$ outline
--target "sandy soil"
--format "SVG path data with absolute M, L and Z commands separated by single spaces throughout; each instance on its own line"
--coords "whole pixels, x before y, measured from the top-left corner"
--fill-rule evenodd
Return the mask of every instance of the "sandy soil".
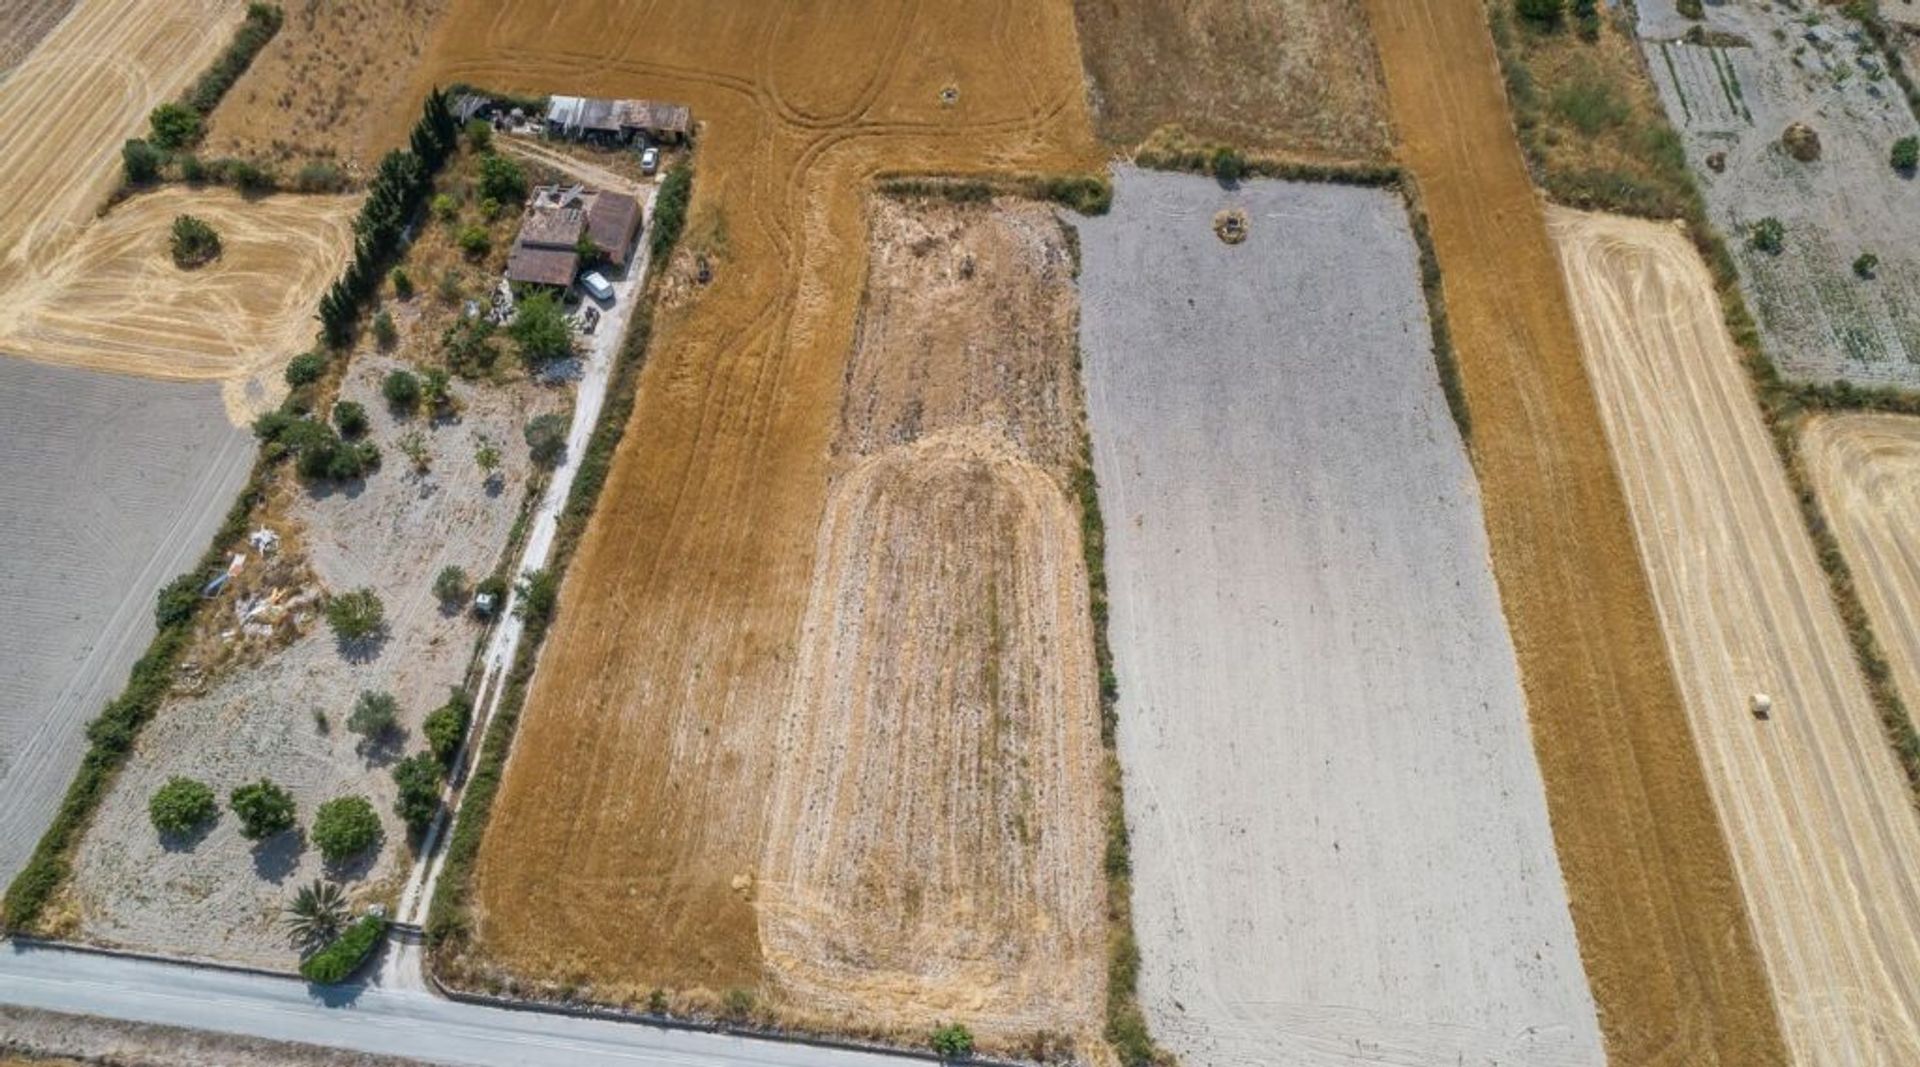
M 1896 684 L 1910 710 L 1920 707 L 1920 626 L 1913 614 L 1920 606 L 1920 557 L 1911 534 L 1914 516 L 1920 515 L 1920 419 L 1865 414 L 1822 417 L 1805 425 L 1800 446 L 1824 512 L 1832 524 L 1852 571 L 1856 588 L 1892 664 Z
M 129 669 L 153 637 L 152 600 L 159 586 L 195 564 L 247 474 L 254 452 L 250 437 L 223 419 L 217 391 L 209 386 L 149 382 L 0 358 L 0 575 L 0 647 L 7 649 L 5 670 L 0 672 L 0 879 L 12 879 L 43 832 L 86 748 L 81 728 L 124 686 Z
M 287 358 L 312 343 L 314 298 L 341 272 L 352 244 L 351 219 L 358 206 L 355 198 L 276 196 L 250 201 L 231 191 L 169 186 L 127 201 L 48 255 L 39 256 L 29 276 L 19 277 L 0 313 L 0 349 L 40 360 L 155 378 L 223 381 L 225 402 L 237 425 L 276 404 L 286 392 L 280 369 Z M 208 221 L 222 237 L 223 255 L 209 265 L 187 272 L 174 265 L 169 254 L 169 231 L 175 217 L 184 212 Z
M 848 0 L 794 18 L 791 9 L 754 3 L 670 2 L 642 10 L 607 2 L 566 5 L 459 0 L 449 8 L 416 84 L 459 80 L 517 90 L 628 94 L 688 102 L 703 129 L 692 215 L 724 220 L 729 236 L 712 284 L 659 318 L 632 425 L 562 593 L 562 604 L 478 862 L 479 956 L 524 976 L 576 982 L 602 996 L 757 987 L 765 976 L 756 911 L 733 881 L 756 870 L 765 847 L 778 733 L 789 707 L 859 293 L 866 272 L 864 190 L 873 175 L 902 168 L 1034 170 L 1092 166 L 1098 153 L 1087 127 L 1070 10 L 1062 4 L 885 5 Z
M 305 161 L 331 160 L 353 174 L 365 176 L 391 144 L 379 138 L 379 124 L 373 120 L 390 106 L 395 88 L 407 84 L 446 0 L 283 0 L 284 25 L 214 111 L 203 147 L 208 156 L 237 156 L 269 161 L 290 176 Z
M 1920 387 L 1920 182 L 1901 177 L 1888 164 L 1891 143 L 1920 131 L 1892 78 L 1871 76 L 1885 61 L 1868 36 L 1830 5 L 1709 4 L 1706 26 L 1750 41 L 1747 47 L 1702 47 L 1669 40 L 1690 24 L 1672 14 L 1669 0 L 1640 5 L 1642 44 L 1671 122 L 1680 132 L 1711 212 L 1740 263 L 1743 288 L 1761 326 L 1767 352 L 1790 377 L 1808 380 L 1850 379 Z M 1778 144 L 1784 128 L 1795 121 L 1809 124 L 1821 138 L 1822 157 L 1811 164 L 1795 161 Z M 1784 250 L 1773 255 L 1749 248 L 1744 238 L 1750 224 L 1770 215 L 1785 224 Z M 1864 251 L 1880 257 L 1878 278 L 1856 278 L 1850 264 Z M 1723 174 L 1704 165 L 1713 151 L 1727 154 Z M 1831 33 L 1838 44 L 1808 42 L 1807 33 Z
M 1788 1047 L 1798 1064 L 1896 1064 L 1920 1061 L 1920 895 L 1911 878 L 1911 858 L 1920 854 L 1920 823 L 1863 681 L 1793 496 L 1721 318 L 1711 277 L 1687 238 L 1671 226 L 1555 209 L 1551 218 L 1590 371 L 1619 465 L 1671 655 L 1772 982 Z M 1770 694 L 1775 709 L 1764 723 L 1748 712 L 1753 693 Z
M 1490 570 L 1474 478 L 1440 390 L 1403 202 L 1386 191 L 1260 182 L 1227 193 L 1210 179 L 1120 170 L 1112 215 L 1083 222 L 1087 396 L 1105 521 L 1112 624 L 1144 1004 L 1156 1035 L 1188 1064 L 1603 1063 L 1593 1003 L 1582 974 L 1513 657 Z M 1237 247 L 1218 241 L 1208 221 L 1227 205 L 1247 211 L 1251 236 Z
M 1356 0 L 1074 0 L 1094 117 L 1103 138 L 1125 145 L 1137 144 L 1162 126 L 1175 123 L 1199 138 L 1288 153 L 1344 159 L 1385 157 L 1391 145 L 1377 60 Z
M 4 78 L 53 28 L 75 6 L 76 0 L 5 0 L 0 6 L 0 80 Z
M 1577 933 L 1612 1063 L 1777 1064 L 1786 1060 L 1764 970 L 1665 648 L 1620 483 L 1605 448 L 1601 416 L 1583 371 L 1575 328 L 1538 200 L 1517 146 L 1480 0 L 1366 0 L 1380 48 L 1403 158 L 1421 182 L 1473 425 L 1473 455 L 1481 486 L 1492 559 L 1513 638 Z
M 369 796 L 381 814 L 387 835 L 376 862 L 341 872 L 361 892 L 384 893 L 406 868 L 405 830 L 393 813 L 394 787 L 387 766 L 398 755 L 421 748 L 420 722 L 464 676 L 477 630 L 469 616 L 445 613 L 430 590 L 434 575 L 451 563 L 478 577 L 491 571 L 512 524 L 529 467 L 519 428 L 529 415 L 556 402 L 529 386 L 458 389 L 467 405 L 459 421 L 429 429 L 416 418 L 398 424 L 379 397 L 379 382 L 395 363 L 362 352 L 341 394 L 365 404 L 384 455 L 383 469 L 358 485 L 315 494 L 300 489 L 275 521 L 299 539 L 320 587 L 332 593 L 371 586 L 384 601 L 391 636 L 370 655 L 340 649 L 322 621 L 310 618 L 294 642 L 263 657 L 250 657 L 175 696 L 146 729 L 79 849 L 68 907 L 77 913 L 79 937 L 90 941 L 282 968 L 295 962 L 279 926 L 281 910 L 294 889 L 323 873 L 318 853 L 290 834 L 253 847 L 227 812 L 201 841 L 162 842 L 147 819 L 147 798 L 167 778 L 178 773 L 208 781 L 222 798 L 235 786 L 266 774 L 294 793 L 303 827 L 321 802 L 352 792 Z M 344 722 L 361 690 L 390 691 L 400 703 L 407 739 L 387 752 L 363 754 Z M 489 493 L 473 457 L 477 434 L 494 440 L 503 453 L 504 487 Z M 393 442 L 408 430 L 421 430 L 432 455 L 431 473 L 418 476 Z M 329 717 L 326 730 L 317 727 L 316 711 Z
M 0 1067 L 79 1067 L 79 1060 L 41 1058 L 46 1056 L 83 1057 L 89 1062 L 120 1067 L 176 1067 L 181 1064 L 216 1064 L 220 1067 L 406 1067 L 415 1061 L 170 1027 L 138 1024 L 0 1005 Z M 15 1051 L 30 1053 L 32 1058 L 15 1058 Z
M 761 943 L 778 989 L 802 1011 L 910 1030 L 938 1017 L 966 1018 L 982 1035 L 1010 1042 L 1039 1030 L 1070 1032 L 1097 1043 L 1106 971 L 1099 708 L 1078 515 L 1067 489 L 1078 450 L 1072 265 L 1060 227 L 1047 206 L 1009 201 L 993 207 L 879 200 L 873 210 L 870 270 L 801 638 L 792 701 L 781 729 L 756 906 Z
M 277 384 L 265 365 L 303 348 L 312 332 L 311 310 L 320 291 L 345 260 L 352 204 L 344 199 L 276 197 L 248 204 L 225 191 L 170 188 L 122 206 L 99 222 L 93 215 L 121 179 L 121 142 L 142 132 L 150 108 L 179 94 L 225 45 L 245 8 L 236 0 L 82 0 L 0 85 L 0 237 L 1 351 L 46 362 L 166 378 L 230 377 L 228 400 L 236 421 L 272 401 L 259 386 Z M 175 270 L 165 254 L 172 219 L 183 211 L 206 217 L 220 230 L 229 253 L 215 266 L 191 273 Z

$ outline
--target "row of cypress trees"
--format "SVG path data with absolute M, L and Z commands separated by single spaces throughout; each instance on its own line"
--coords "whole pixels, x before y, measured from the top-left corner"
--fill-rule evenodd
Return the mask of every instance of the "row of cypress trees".
M 415 216 L 432 186 L 433 177 L 457 148 L 458 125 L 446 94 L 436 87 L 426 99 L 422 115 L 411 132 L 409 149 L 391 151 L 382 158 L 354 227 L 356 238 L 352 262 L 320 301 L 318 316 L 327 345 L 341 348 L 351 340 L 360 308 L 373 294 L 386 270 L 397 259 L 408 222 Z

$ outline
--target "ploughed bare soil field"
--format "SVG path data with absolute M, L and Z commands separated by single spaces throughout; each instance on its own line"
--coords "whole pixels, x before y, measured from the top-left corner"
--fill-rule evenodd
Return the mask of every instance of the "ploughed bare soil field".
M 153 636 L 153 599 L 160 586 L 197 562 L 249 470 L 255 447 L 249 435 L 230 426 L 213 386 L 150 382 L 0 357 L 0 564 L 0 646 L 7 650 L 0 678 L 0 880 L 16 874 L 51 818 L 87 745 L 81 729 L 126 683 L 129 669 Z
M 362 481 L 313 490 L 279 477 L 266 524 L 283 538 L 272 554 L 249 550 L 236 597 L 224 598 L 181 670 L 173 694 L 144 731 L 77 851 L 74 878 L 49 925 L 85 941 L 286 969 L 297 960 L 284 932 L 282 910 L 297 888 L 326 873 L 360 900 L 387 899 L 409 862 L 405 828 L 393 810 L 396 791 L 389 765 L 423 747 L 422 722 L 464 678 L 478 626 L 464 610 L 443 606 L 431 589 L 441 568 L 454 564 L 476 578 L 490 573 L 509 533 L 530 468 L 520 425 L 556 402 L 529 383 L 456 385 L 463 408 L 457 421 L 430 426 L 420 416 L 395 417 L 380 398 L 381 380 L 400 363 L 369 351 L 358 354 L 340 395 L 365 406 L 384 456 L 382 467 Z M 225 803 L 232 788 L 267 776 L 293 793 L 300 827 L 308 827 L 320 803 L 352 793 L 368 797 L 381 818 L 385 836 L 374 859 L 325 868 L 317 848 L 296 831 L 249 843 Z M 178 774 L 212 785 L 224 809 L 210 831 L 186 841 L 161 837 L 148 819 L 147 801 L 167 779 Z M 367 647 L 342 646 L 319 616 L 317 597 L 371 587 L 384 603 L 388 637 Z M 355 700 L 364 691 L 387 692 L 397 699 L 401 735 L 375 744 L 347 728 Z M 497 487 L 475 461 L 475 442 L 484 436 L 503 457 Z M 417 473 L 396 442 L 418 432 L 432 467 Z M 283 612 L 241 613 L 277 589 Z
M 984 1020 L 1003 1041 L 1051 1028 L 1098 1040 L 1106 938 L 1099 705 L 1078 509 L 1068 493 L 1080 450 L 1072 256 L 1050 206 L 1015 200 L 980 206 L 880 198 L 872 208 L 870 265 L 789 707 L 778 740 L 765 853 L 755 881 L 761 943 L 778 988 L 800 1010 L 909 1028 L 937 1015 Z
M 1490 570 L 1476 484 L 1436 374 L 1414 243 L 1401 198 L 1388 191 L 1258 181 L 1228 193 L 1209 178 L 1120 170 L 1113 214 L 1079 223 L 1085 255 L 1083 333 L 1089 418 L 1108 540 L 1107 561 L 1144 1004 L 1157 1036 L 1190 1065 L 1363 1063 L 1596 1065 L 1604 1062 L 1593 1002 L 1582 972 L 1513 655 Z M 1251 236 L 1229 247 L 1210 228 L 1216 210 L 1244 209 Z
M 1690 1063 L 1748 1067 L 1786 1060 L 1766 976 L 1666 650 L 1596 402 L 1586 378 L 1554 248 L 1515 137 L 1481 0 L 1365 0 L 1380 48 L 1403 159 L 1419 180 L 1443 279 L 1443 291 L 1473 424 L 1472 451 L 1482 490 L 1492 559 L 1517 655 L 1559 856 L 1611 1064 Z
M 863 206 L 871 180 L 888 170 L 1087 170 L 1100 155 L 1087 126 L 1071 11 L 1064 3 L 888 4 L 849 1 L 804 12 L 782 5 L 687 0 L 650 6 L 455 0 L 444 16 L 416 85 L 462 81 L 504 89 L 648 96 L 687 103 L 702 126 L 689 237 L 707 242 L 714 280 L 659 316 L 632 423 L 570 574 L 477 865 L 477 945 L 463 966 L 566 985 L 589 996 L 644 999 L 657 987 L 712 1004 L 727 990 L 761 991 L 778 1006 L 777 970 L 763 947 L 756 878 L 770 841 L 782 732 L 794 706 L 802 640 L 867 255 Z M 846 1026 L 874 1025 L 914 1007 L 912 983 L 904 991 L 873 987 Z M 878 812 L 809 814 L 861 836 Z M 1033 773 L 1051 781 L 1067 771 L 1052 766 Z
M 75 4 L 77 0 L 4 0 L 0 5 L 0 80 L 4 78 L 53 28 Z
M 331 163 L 349 174 L 366 176 L 391 143 L 377 139 L 381 128 L 373 120 L 387 112 L 397 87 L 406 85 L 446 0 L 283 0 L 285 18 L 281 29 L 256 58 L 211 116 L 202 152 L 210 157 L 239 156 L 271 163 L 287 178 L 295 178 L 308 163 Z
M 1920 386 L 1920 183 L 1890 166 L 1890 147 L 1901 137 L 1920 135 L 1915 119 L 1872 39 L 1835 4 L 1708 4 L 1704 24 L 1717 36 L 1699 45 L 1677 38 L 1694 23 L 1675 14 L 1669 0 L 1639 4 L 1641 43 L 1669 118 L 1681 136 L 1714 221 L 1727 234 L 1770 355 L 1791 378 Z M 1782 145 L 1784 132 L 1792 123 L 1805 123 L 1819 139 L 1818 159 L 1798 160 Z M 1748 238 L 1757 223 L 1777 218 L 1785 232 L 1777 252 L 1758 247 Z M 1877 256 L 1880 266 L 1863 278 L 1851 266 L 1863 252 Z M 1902 0 L 1887 0 L 1881 8 L 1894 11 Z
M 1910 712 L 1920 706 L 1920 609 L 1920 546 L 1911 534 L 1920 511 L 1920 418 L 1861 414 L 1824 416 L 1809 422 L 1803 429 L 1800 448 L 1827 519 L 1832 524 L 1877 637 L 1888 653 L 1897 687 Z
M 1388 154 L 1390 139 L 1377 59 L 1356 0 L 1074 0 L 1095 123 L 1104 138 L 1125 145 L 1137 144 L 1165 126 L 1176 126 L 1194 138 L 1292 154 L 1339 159 L 1374 159 Z
M 1670 653 L 1775 992 L 1784 1034 L 1796 1064 L 1894 1064 L 1920 1061 L 1920 896 L 1910 870 L 1920 842 L 1908 787 L 1886 739 L 1783 470 L 1723 323 L 1711 276 L 1686 236 L 1670 225 L 1555 209 L 1550 216 L 1588 363 L 1623 481 Z M 1764 721 L 1751 711 L 1755 693 L 1770 697 L 1771 713 Z
M 121 179 L 120 148 L 126 138 L 140 134 L 154 105 L 177 96 L 225 46 L 246 5 L 235 0 L 82 0 L 0 84 L 0 291 L 6 311 L 0 318 L 0 351 L 40 361 L 165 378 L 232 377 L 237 383 L 227 394 L 237 419 L 273 398 L 244 380 L 267 360 L 284 358 L 310 335 L 313 304 L 351 246 L 346 224 L 354 205 L 344 199 L 279 196 L 248 204 L 223 191 L 173 188 L 133 199 L 97 221 L 93 216 Z M 182 211 L 213 221 L 231 258 L 194 272 L 179 271 L 166 256 L 169 226 Z

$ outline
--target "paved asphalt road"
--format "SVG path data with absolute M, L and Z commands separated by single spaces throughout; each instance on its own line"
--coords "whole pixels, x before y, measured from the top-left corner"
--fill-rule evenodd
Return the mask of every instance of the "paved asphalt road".
M 918 1062 L 907 1058 L 457 1003 L 422 993 L 353 986 L 323 994 L 301 981 L 9 943 L 0 944 L 0 1002 L 53 1011 L 216 1031 L 478 1067 L 578 1067 L 597 1064 L 718 1065 L 725 1067 L 901 1067 Z

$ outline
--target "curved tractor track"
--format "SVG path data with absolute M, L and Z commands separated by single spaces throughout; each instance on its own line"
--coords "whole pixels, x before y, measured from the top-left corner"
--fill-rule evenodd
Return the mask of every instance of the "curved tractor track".
M 631 427 L 573 565 L 478 862 L 474 948 L 454 964 L 573 984 L 607 1000 L 671 989 L 696 1002 L 743 988 L 792 1020 L 799 1015 L 787 981 L 815 961 L 783 960 L 763 948 L 758 901 L 794 887 L 760 885 L 778 778 L 779 736 L 793 700 L 802 623 L 828 491 L 829 460 L 867 262 L 865 200 L 874 176 L 888 172 L 1087 171 L 1100 163 L 1085 117 L 1070 8 L 1010 0 L 964 5 L 840 0 L 795 17 L 782 5 L 674 0 L 645 6 L 456 0 L 423 64 L 418 87 L 457 80 L 504 90 L 654 97 L 689 104 L 701 129 L 689 241 L 712 259 L 714 281 L 660 312 Z M 937 1010 L 966 1010 L 965 991 L 913 983 L 845 999 L 865 1008 L 815 1022 L 842 1028 L 919 1027 Z M 858 813 L 805 810 L 803 821 L 859 819 Z M 834 977 L 808 974 L 809 1004 Z

